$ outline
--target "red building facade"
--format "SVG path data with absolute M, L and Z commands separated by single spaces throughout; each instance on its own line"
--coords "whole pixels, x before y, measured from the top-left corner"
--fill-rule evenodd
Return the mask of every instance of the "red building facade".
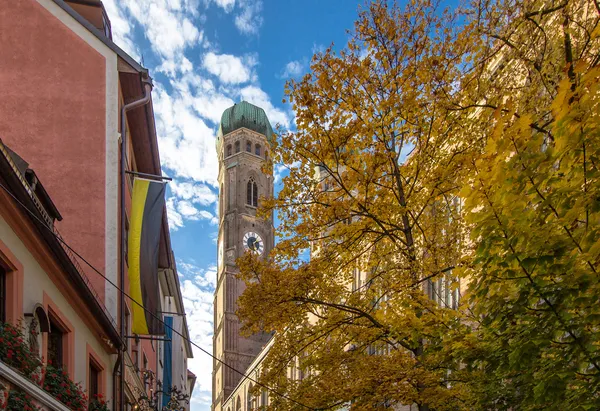
M 145 85 L 150 79 L 148 71 L 112 42 L 110 23 L 100 0 L 9 0 L 0 7 L 0 47 L 4 56 L 0 61 L 0 138 L 7 146 L 30 164 L 62 218 L 54 224 L 68 245 L 84 257 L 93 268 L 82 263 L 81 270 L 96 301 L 100 304 L 117 331 L 121 329 L 120 317 L 125 317 L 124 328 L 128 338 L 130 302 L 125 298 L 125 306 L 121 308 L 119 291 L 113 284 L 128 290 L 127 280 L 120 284 L 121 233 L 120 218 L 120 182 L 121 110 L 124 105 L 141 98 L 145 92 Z M 100 381 L 115 410 L 135 405 L 136 398 L 153 388 L 161 374 L 159 357 L 162 342 L 143 339 L 126 338 L 124 404 L 119 404 L 119 385 L 118 357 L 112 352 Z M 161 173 L 152 101 L 126 113 L 126 169 L 133 171 L 157 175 Z M 171 246 L 165 209 L 163 216 L 159 253 L 159 283 L 175 283 L 178 288 L 161 290 L 163 300 L 173 298 L 182 317 L 184 313 Z M 125 178 L 126 230 L 131 200 L 132 180 L 128 174 Z M 66 353 L 75 368 L 79 360 L 76 351 Z M 186 359 L 192 355 L 189 341 L 186 345 Z M 15 319 L 29 308 L 23 307 L 14 314 Z M 72 332 L 68 338 L 77 338 L 78 332 Z M 183 333 L 187 336 L 187 326 L 184 321 Z M 65 340 L 68 347 L 78 345 Z

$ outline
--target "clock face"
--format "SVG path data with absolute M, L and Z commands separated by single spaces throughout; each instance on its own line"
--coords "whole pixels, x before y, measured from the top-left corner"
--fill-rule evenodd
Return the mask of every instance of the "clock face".
M 243 238 L 243 243 L 245 250 L 253 252 L 258 255 L 262 254 L 264 250 L 264 243 L 261 237 L 257 233 L 253 232 L 247 232 Z

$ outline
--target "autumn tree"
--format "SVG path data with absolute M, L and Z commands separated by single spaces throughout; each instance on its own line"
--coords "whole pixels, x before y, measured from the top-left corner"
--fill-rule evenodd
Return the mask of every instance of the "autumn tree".
M 459 377 L 461 364 L 442 348 L 470 331 L 457 311 L 458 285 L 452 272 L 460 261 L 464 231 L 459 216 L 460 202 L 456 201 L 461 171 L 459 160 L 466 148 L 453 132 L 460 114 L 446 109 L 448 99 L 462 75 L 460 65 L 468 44 L 457 45 L 457 15 L 441 9 L 436 2 L 411 1 L 405 9 L 383 3 L 368 4 L 360 16 L 347 46 L 338 53 L 331 48 L 313 58 L 311 73 L 298 82 L 288 83 L 287 95 L 296 113 L 296 131 L 282 135 L 273 149 L 276 162 L 291 165 L 277 199 L 267 200 L 265 213 L 277 211 L 281 223 L 277 229 L 281 239 L 267 261 L 248 256 L 240 262 L 241 274 L 248 286 L 240 301 L 239 313 L 249 332 L 262 329 L 278 333 L 263 367 L 261 382 L 316 409 L 328 409 L 351 404 L 352 410 L 376 410 L 400 404 L 417 404 L 420 410 L 464 408 L 471 401 Z M 298 409 L 298 405 L 272 395 L 271 410 Z
M 277 230 L 281 240 L 266 261 L 247 256 L 240 261 L 241 274 L 249 286 L 240 301 L 239 313 L 248 332 L 264 329 L 277 332 L 275 341 L 263 365 L 260 381 L 316 409 L 334 409 L 343 405 L 358 411 L 414 404 L 420 409 L 599 409 L 599 354 L 599 226 L 598 45 L 600 6 L 593 0 L 476 1 L 455 12 L 442 11 L 435 2 L 414 0 L 403 9 L 384 2 L 369 3 L 359 17 L 347 46 L 337 53 L 331 48 L 313 59 L 310 75 L 288 84 L 287 93 L 296 113 L 297 131 L 281 135 L 274 147 L 275 161 L 291 166 L 278 198 L 265 201 L 264 213 L 278 212 L 281 223 Z M 271 409 L 296 409 L 300 406 L 274 395 Z
M 597 1 L 482 1 L 477 4 L 473 29 L 478 44 L 471 58 L 476 64 L 472 73 L 462 79 L 453 109 L 464 112 L 463 139 L 480 140 L 484 146 L 469 161 L 470 170 L 460 195 L 465 201 L 464 215 L 475 246 L 471 264 L 461 269 L 463 277 L 470 280 L 470 304 L 481 323 L 476 329 L 480 343 L 477 350 L 465 352 L 464 362 L 483 371 L 473 387 L 480 409 L 600 409 L 600 294 L 599 259 L 600 187 L 599 180 L 600 143 L 599 112 L 600 8 Z

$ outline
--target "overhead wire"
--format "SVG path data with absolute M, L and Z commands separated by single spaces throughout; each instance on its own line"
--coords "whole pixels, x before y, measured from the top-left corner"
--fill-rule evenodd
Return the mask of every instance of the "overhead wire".
M 28 213 L 39 222 L 62 244 L 80 259 L 96 273 L 104 279 L 117 290 L 125 296 L 132 302 L 141 308 L 150 315 L 183 339 L 227 368 L 233 371 L 248 380 L 276 395 L 287 400 L 310 410 L 316 410 L 316 409 L 275 390 L 259 382 L 250 376 L 223 361 L 172 327 L 155 314 L 138 302 L 110 279 L 108 278 L 93 265 L 89 262 L 78 252 L 74 249 L 63 239 L 54 232 L 53 228 L 48 226 L 46 222 L 41 219 L 12 193 L 7 187 L 0 183 L 0 187 L 13 198 L 15 202 L 21 206 Z

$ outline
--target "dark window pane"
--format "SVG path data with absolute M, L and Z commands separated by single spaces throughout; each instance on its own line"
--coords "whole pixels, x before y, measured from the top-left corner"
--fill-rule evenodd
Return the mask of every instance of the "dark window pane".
M 252 145 L 250 141 L 247 141 L 246 146 L 246 150 L 247 152 L 251 152 L 252 150 Z
M 253 192 L 252 205 L 255 207 L 257 207 L 257 203 L 258 193 L 257 184 L 255 183 L 253 183 Z
M 50 325 L 50 331 L 48 334 L 48 352 L 47 356 L 50 364 L 57 368 L 63 368 L 63 343 L 64 333 L 55 322 L 51 318 Z
M 6 270 L 0 266 L 0 322 L 4 323 L 6 320 Z
M 233 146 L 229 145 L 227 147 L 227 156 L 231 156 L 232 154 L 232 147 Z
M 252 181 L 248 181 L 247 186 L 247 204 L 251 205 L 252 203 Z
M 94 399 L 94 396 L 99 394 L 99 376 L 100 372 L 95 366 L 92 361 L 90 361 L 89 368 L 89 399 L 92 400 Z
M 235 152 L 238 153 L 240 152 L 240 143 L 241 142 L 237 141 L 235 143 Z
M 136 371 L 139 371 L 139 355 L 137 350 L 135 348 L 132 352 L 133 361 L 134 365 Z
M 258 156 L 262 155 L 261 154 L 261 146 L 257 144 L 255 147 L 255 154 Z

